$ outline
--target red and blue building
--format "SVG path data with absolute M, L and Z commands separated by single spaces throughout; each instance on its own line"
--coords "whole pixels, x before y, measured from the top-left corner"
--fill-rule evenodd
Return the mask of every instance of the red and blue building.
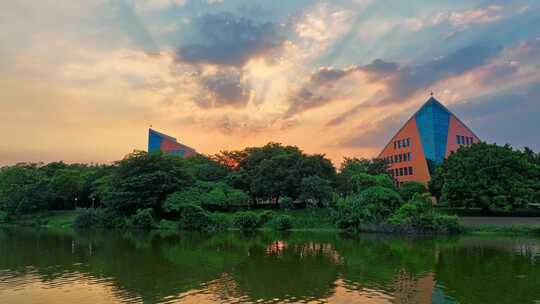
M 152 129 L 150 127 L 148 135 L 148 153 L 160 151 L 163 153 L 183 157 L 189 157 L 195 155 L 196 153 L 195 149 L 182 144 L 177 141 L 176 138 L 170 136 Z
M 445 158 L 462 146 L 468 146 L 480 142 L 479 138 L 456 116 L 437 100 L 431 97 L 404 125 L 394 136 L 384 148 L 379 157 L 389 163 L 390 174 L 394 177 L 398 184 L 408 181 L 417 181 L 427 184 L 436 166 L 442 163 Z

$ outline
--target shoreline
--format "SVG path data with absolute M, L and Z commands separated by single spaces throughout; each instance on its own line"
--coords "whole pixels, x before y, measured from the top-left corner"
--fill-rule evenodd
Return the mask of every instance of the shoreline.
M 515 235 L 540 236 L 540 225 L 532 222 L 536 220 L 540 221 L 540 218 L 525 218 L 526 224 L 494 222 L 486 225 L 485 222 L 489 222 L 490 218 L 486 217 L 481 219 L 482 224 L 463 224 L 464 220 L 466 223 L 466 217 L 460 217 L 460 221 L 463 232 L 456 234 L 426 233 L 405 233 L 397 231 L 375 231 L 369 228 L 369 231 L 353 232 L 348 232 L 345 230 L 329 226 L 328 222 L 318 221 L 321 218 L 311 218 L 307 228 L 295 227 L 285 232 L 312 232 L 335 233 L 364 234 L 376 234 L 401 235 L 405 236 L 409 235 L 426 236 L 463 235 Z M 31 228 L 60 229 L 78 229 L 74 227 L 74 220 L 78 212 L 71 210 L 72 211 L 58 211 L 45 214 L 39 214 L 32 216 L 26 216 L 20 219 L 5 223 L 0 223 L 0 228 L 26 227 Z M 167 220 L 159 220 L 157 227 L 148 231 L 178 231 L 175 221 Z M 278 231 L 268 226 L 264 226 L 253 230 L 263 232 Z M 237 228 L 227 228 L 226 231 L 241 231 Z M 128 227 L 124 230 L 137 230 L 137 228 Z M 312 226 L 319 226 L 320 223 L 320 229 Z M 303 213 L 303 210 L 298 211 Z

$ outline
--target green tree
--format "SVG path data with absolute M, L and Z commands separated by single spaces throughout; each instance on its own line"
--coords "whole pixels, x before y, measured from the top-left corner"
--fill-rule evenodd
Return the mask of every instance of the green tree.
M 412 199 L 415 195 L 416 194 L 422 194 L 427 192 L 427 190 L 423 183 L 413 181 L 409 181 L 400 185 L 399 190 L 399 192 L 402 197 L 405 201 L 408 201 Z
M 81 171 L 76 169 L 66 169 L 58 169 L 53 175 L 50 181 L 50 187 L 57 199 L 61 200 L 61 204 L 59 207 L 62 209 L 71 208 L 75 208 L 76 204 L 75 200 L 81 200 L 81 193 L 85 184 L 85 180 L 83 176 Z
M 512 149 L 509 145 L 499 146 L 492 144 L 481 143 L 466 147 L 460 148 L 457 152 L 450 155 L 433 176 L 430 189 L 436 194 L 440 193 L 442 202 L 446 202 L 452 207 L 478 207 L 484 210 L 509 209 L 525 206 L 529 203 L 537 201 L 540 197 L 540 165 L 533 163 L 527 153 Z
M 165 155 L 160 153 L 148 153 L 141 151 L 135 151 L 117 163 L 107 192 L 104 201 L 107 206 L 116 210 L 124 214 L 132 214 L 138 209 L 152 208 L 156 212 L 160 212 L 162 203 L 168 195 L 178 191 L 182 191 L 188 187 L 193 185 L 193 180 L 189 173 L 184 159 L 178 157 Z
M 383 160 L 377 158 L 369 160 L 370 159 L 345 158 L 341 165 L 339 174 L 337 176 L 337 190 L 343 194 L 350 194 L 355 191 L 354 186 L 351 182 L 352 178 L 358 174 L 379 175 L 388 175 L 388 164 Z
M 309 205 L 317 206 L 320 205 L 328 205 L 332 199 L 333 195 L 333 189 L 330 182 L 326 179 L 322 178 L 318 176 L 309 176 L 302 179 L 301 187 L 300 200 L 304 201 Z
M 0 210 L 3 210 L 10 214 L 19 215 L 43 210 L 47 209 L 53 198 L 48 183 L 47 179 L 43 172 L 39 171 L 37 165 L 33 164 L 20 164 L 8 167 L 4 167 L 0 169 Z
M 357 194 L 368 188 L 377 186 L 386 188 L 391 189 L 395 189 L 394 183 L 391 177 L 386 174 L 372 175 L 365 173 L 358 173 L 350 177 L 349 186 L 352 192 Z

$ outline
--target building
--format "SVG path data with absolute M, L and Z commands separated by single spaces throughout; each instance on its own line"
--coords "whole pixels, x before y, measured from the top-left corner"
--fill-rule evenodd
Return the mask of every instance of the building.
M 398 184 L 408 181 L 417 181 L 427 184 L 436 165 L 441 164 L 445 158 L 462 146 L 466 146 L 480 142 L 479 138 L 460 120 L 435 98 L 431 97 L 404 125 L 384 148 L 378 157 L 387 161 L 390 166 L 390 172 Z
M 167 135 L 154 130 L 150 128 L 148 135 L 148 152 L 150 153 L 158 151 L 168 154 L 173 155 L 184 157 L 188 157 L 196 154 L 196 151 L 192 148 L 177 142 L 176 138 Z

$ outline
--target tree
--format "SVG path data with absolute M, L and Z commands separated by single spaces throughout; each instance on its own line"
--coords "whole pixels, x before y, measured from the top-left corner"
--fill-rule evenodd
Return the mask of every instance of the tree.
M 349 194 L 354 191 L 353 186 L 351 182 L 352 177 L 359 174 L 378 175 L 384 174 L 388 176 L 388 164 L 383 160 L 377 158 L 369 160 L 370 159 L 345 158 L 341 165 L 339 174 L 337 176 L 337 187 L 338 191 L 344 194 Z
M 75 199 L 80 200 L 80 195 L 83 189 L 85 181 L 82 175 L 80 170 L 66 168 L 55 171 L 50 181 L 50 187 L 54 194 L 61 202 L 60 209 L 71 208 L 71 207 L 75 208 Z
M 3 210 L 10 214 L 19 215 L 43 210 L 47 209 L 53 197 L 48 186 L 48 182 L 43 172 L 39 171 L 37 165 L 33 164 L 20 164 L 9 167 L 4 167 L 0 169 L 0 210 Z
M 350 187 L 352 193 L 360 194 L 364 190 L 368 188 L 377 186 L 386 188 L 391 189 L 395 188 L 392 178 L 386 174 L 372 175 L 365 173 L 358 173 L 350 177 L 350 185 L 347 187 Z
M 163 202 L 169 194 L 185 189 L 193 184 L 193 180 L 186 166 L 185 160 L 178 157 L 165 155 L 160 153 L 147 153 L 143 151 L 135 151 L 127 156 L 122 160 L 116 163 L 116 167 L 109 186 L 109 190 L 105 195 L 105 205 L 125 214 L 133 214 L 138 209 L 152 208 L 156 212 L 161 211 L 161 206 Z
M 461 148 L 450 156 L 435 173 L 432 180 L 430 189 L 436 194 L 440 193 L 442 201 L 447 203 L 452 207 L 481 208 L 485 211 L 497 209 L 510 209 L 525 206 L 529 203 L 537 201 L 540 197 L 540 165 L 533 163 L 527 153 L 512 149 L 509 145 L 499 146 L 492 144 L 481 143 Z
M 333 189 L 331 186 L 330 181 L 327 180 L 318 176 L 309 176 L 302 179 L 301 188 L 300 199 L 305 202 L 309 205 L 328 205 L 332 198 L 333 194 Z
M 404 183 L 399 187 L 399 192 L 402 197 L 406 202 L 412 199 L 415 195 L 416 194 L 422 194 L 427 192 L 427 190 L 423 183 L 413 181 L 409 181 Z

